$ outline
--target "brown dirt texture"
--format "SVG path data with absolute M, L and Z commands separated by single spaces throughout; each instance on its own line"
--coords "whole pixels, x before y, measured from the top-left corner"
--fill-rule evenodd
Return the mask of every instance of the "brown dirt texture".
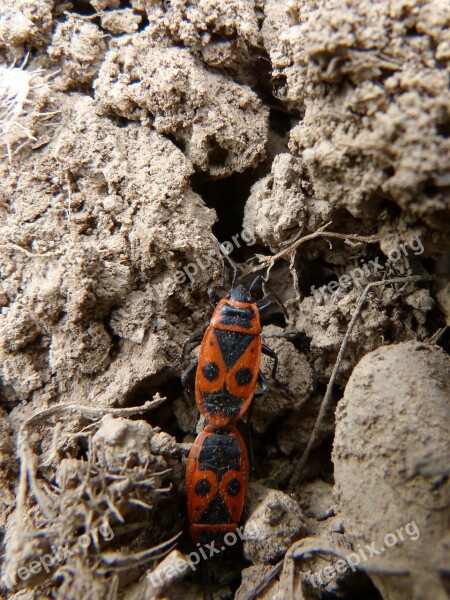
M 450 596 L 450 281 L 450 3 L 445 0 L 0 0 L 0 599 L 229 599 L 444 600 Z M 251 413 L 238 424 L 251 454 L 252 469 L 239 539 L 213 556 L 191 544 L 184 481 L 186 458 L 200 425 L 192 387 L 181 385 L 181 373 L 198 354 L 192 346 L 180 360 L 184 340 L 205 327 L 212 314 L 207 288 L 214 287 L 223 298 L 232 282 L 226 250 L 238 266 L 238 282 L 248 287 L 258 273 L 265 278 L 255 286 L 257 299 L 270 292 L 277 300 L 263 322 L 263 339 L 280 357 L 276 380 L 271 379 L 272 362 L 263 356 L 262 369 L 270 384 L 269 394 L 254 399 Z

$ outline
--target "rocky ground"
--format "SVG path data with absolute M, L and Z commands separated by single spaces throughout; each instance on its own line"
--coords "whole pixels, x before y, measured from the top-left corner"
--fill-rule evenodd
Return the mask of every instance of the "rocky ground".
M 450 593 L 449 389 L 450 261 L 450 6 L 447 0 L 128 0 L 2 0 L 0 7 L 0 306 L 0 483 L 1 597 L 13 599 L 50 598 L 234 598 L 445 599 Z M 180 375 L 196 352 L 180 364 L 182 341 L 205 325 L 212 314 L 206 289 L 212 285 L 226 292 L 230 276 L 216 239 L 232 252 L 244 285 L 260 272 L 286 308 L 275 305 L 263 328 L 264 341 L 280 354 L 279 374 L 268 396 L 257 399 L 243 435 L 253 441 L 253 464 L 241 542 L 191 569 L 184 556 L 194 551 L 188 533 L 184 480 L 185 461 L 199 418 L 192 394 L 181 386 Z

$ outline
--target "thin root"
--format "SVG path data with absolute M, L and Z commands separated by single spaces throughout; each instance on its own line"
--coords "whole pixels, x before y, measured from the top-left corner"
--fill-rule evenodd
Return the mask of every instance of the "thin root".
M 369 283 L 365 288 L 361 295 L 340 347 L 338 355 L 323 399 L 318 414 L 314 427 L 302 456 L 296 465 L 289 484 L 291 489 L 297 485 L 301 479 L 303 470 L 309 457 L 311 450 L 317 439 L 317 434 L 324 417 L 328 410 L 331 402 L 333 389 L 337 374 L 345 353 L 352 331 L 370 290 L 375 287 L 382 285 L 401 283 L 425 281 L 431 281 L 442 274 L 437 275 L 411 275 L 403 277 L 398 277 Z

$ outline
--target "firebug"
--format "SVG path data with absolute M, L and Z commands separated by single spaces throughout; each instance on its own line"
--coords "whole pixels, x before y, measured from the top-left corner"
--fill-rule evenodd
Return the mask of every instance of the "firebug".
M 217 305 L 205 333 L 191 337 L 188 342 L 198 341 L 203 336 L 198 362 L 196 366 L 195 389 L 196 402 L 201 413 L 208 418 L 211 424 L 220 427 L 226 426 L 242 417 L 254 397 L 268 392 L 268 385 L 264 375 L 260 372 L 261 352 L 274 359 L 272 378 L 276 377 L 277 355 L 271 349 L 262 343 L 260 317 L 272 304 L 271 297 L 265 297 L 256 302 L 252 299 L 251 292 L 240 285 L 233 288 Z M 185 383 L 191 367 L 184 372 L 182 379 Z M 263 391 L 254 393 L 257 383 L 261 385 Z
M 188 500 L 188 515 L 191 526 L 191 536 L 194 542 L 203 543 L 219 539 L 228 532 L 234 532 L 240 519 L 244 505 L 248 479 L 249 465 L 247 451 L 243 440 L 236 427 L 230 425 L 226 427 L 218 427 L 209 424 L 197 437 L 188 456 L 185 477 Z

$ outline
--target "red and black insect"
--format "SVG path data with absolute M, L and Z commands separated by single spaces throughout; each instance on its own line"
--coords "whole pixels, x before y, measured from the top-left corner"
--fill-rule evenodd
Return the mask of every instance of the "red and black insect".
M 262 343 L 260 317 L 273 303 L 267 296 L 256 302 L 252 298 L 251 291 L 258 277 L 248 291 L 241 285 L 233 287 L 237 270 L 233 262 L 228 258 L 234 273 L 232 290 L 217 304 L 210 322 L 205 331 L 189 338 L 183 347 L 182 356 L 188 343 L 202 340 L 198 362 L 194 362 L 182 375 L 182 383 L 186 382 L 191 371 L 196 367 L 195 396 L 200 412 L 209 419 L 210 424 L 198 435 L 188 456 L 186 472 L 186 487 L 188 498 L 188 511 L 193 541 L 204 543 L 236 530 L 244 506 L 249 468 L 247 450 L 238 430 L 232 424 L 245 413 L 254 397 L 268 392 L 268 384 L 260 370 L 261 352 L 275 359 L 271 376 L 275 379 L 278 358 L 275 353 Z M 255 392 L 258 382 L 263 390 Z
M 244 505 L 248 478 L 249 464 L 246 448 L 242 438 L 235 426 L 219 427 L 208 425 L 197 437 L 188 456 L 186 470 L 186 486 L 188 497 L 188 514 L 191 525 L 191 536 L 194 542 L 204 543 L 217 539 L 229 532 L 234 532 L 240 519 Z
M 275 378 L 277 365 L 277 355 L 261 342 L 261 334 L 260 315 L 272 305 L 272 299 L 265 297 L 254 303 L 250 291 L 239 285 L 231 290 L 224 299 L 217 304 L 209 325 L 204 333 L 191 337 L 188 342 L 198 341 L 203 336 L 198 363 L 196 367 L 195 392 L 196 400 L 200 411 L 215 426 L 222 427 L 234 422 L 245 413 L 254 397 L 268 392 L 268 384 L 260 370 L 261 352 L 275 359 L 271 377 Z M 257 382 L 261 385 L 263 391 L 255 393 Z M 182 376 L 184 382 L 187 378 L 191 366 Z

